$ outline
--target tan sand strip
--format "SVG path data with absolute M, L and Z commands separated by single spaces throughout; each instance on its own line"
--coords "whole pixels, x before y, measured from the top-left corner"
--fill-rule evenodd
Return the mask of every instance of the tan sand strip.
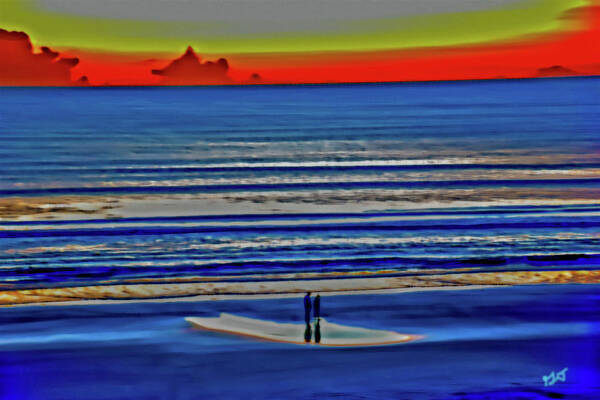
M 202 282 L 125 284 L 18 290 L 0 290 L 0 306 L 65 302 L 89 303 L 91 301 L 103 302 L 116 301 L 135 301 L 146 300 L 159 301 L 168 299 L 190 301 L 197 296 L 248 295 L 255 296 L 297 294 L 307 291 L 326 293 L 367 291 L 397 289 L 467 287 L 472 285 L 489 286 L 543 284 L 565 284 L 569 283 L 592 284 L 600 283 L 600 270 L 579 270 L 575 271 L 519 271 L 449 274 L 391 277 L 356 277 L 345 279 L 313 279 L 309 280 L 293 279 L 287 280 L 239 282 Z

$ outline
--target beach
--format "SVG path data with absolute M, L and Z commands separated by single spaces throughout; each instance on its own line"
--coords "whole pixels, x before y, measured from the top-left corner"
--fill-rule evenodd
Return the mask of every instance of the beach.
M 302 296 L 256 299 L 108 304 L 4 308 L 1 315 L 0 348 L 3 362 L 0 372 L 3 398 L 51 399 L 74 398 L 85 399 L 170 398 L 174 399 L 219 398 L 386 398 L 409 399 L 559 398 L 592 399 L 600 392 L 598 362 L 600 354 L 599 285 L 532 285 L 462 290 L 440 290 L 387 294 L 322 295 L 322 313 L 324 318 L 336 323 L 422 335 L 422 339 L 392 346 L 339 348 L 277 343 L 229 334 L 193 329 L 184 317 L 217 317 L 221 312 L 282 323 L 302 323 Z M 544 386 L 543 376 L 567 368 L 566 381 Z

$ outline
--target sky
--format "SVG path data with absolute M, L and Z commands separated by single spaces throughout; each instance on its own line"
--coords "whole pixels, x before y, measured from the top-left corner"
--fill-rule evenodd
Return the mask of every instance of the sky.
M 512 78 L 572 75 L 596 75 L 600 69 L 599 0 L 168 0 L 1 0 L 0 16 L 0 51 L 5 53 L 0 65 L 0 85 L 66 85 L 70 84 L 119 85 L 321 83 Z M 11 32 L 25 32 L 29 45 L 23 39 Z M 53 73 L 44 76 L 43 64 Z

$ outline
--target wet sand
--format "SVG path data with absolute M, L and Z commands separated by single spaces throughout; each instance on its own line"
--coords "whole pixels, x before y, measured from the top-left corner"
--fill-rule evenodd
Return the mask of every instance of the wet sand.
M 321 311 L 324 318 L 336 324 L 421 335 L 423 339 L 395 346 L 337 347 L 287 344 L 234 335 L 194 329 L 183 319 L 187 316 L 213 318 L 224 312 L 251 318 L 294 324 L 302 323 L 302 298 L 241 299 L 217 301 L 182 301 L 173 302 L 71 305 L 67 307 L 29 306 L 6 308 L 0 314 L 0 354 L 4 362 L 0 364 L 0 391 L 6 398 L 57 400 L 61 399 L 98 400 L 133 398 L 191 400 L 200 398 L 317 399 L 379 399 L 432 400 L 533 399 L 564 398 L 582 400 L 596 399 L 600 393 L 598 359 L 600 348 L 598 285 L 545 285 L 503 286 L 478 290 L 432 290 L 385 294 L 322 295 Z M 568 367 L 565 381 L 546 387 L 542 377 Z

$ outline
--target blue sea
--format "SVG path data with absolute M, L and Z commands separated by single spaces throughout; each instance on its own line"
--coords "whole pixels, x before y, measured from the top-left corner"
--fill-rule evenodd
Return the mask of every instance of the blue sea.
M 600 77 L 472 82 L 283 86 L 120 88 L 0 88 L 0 302 L 8 307 L 0 308 L 0 399 L 61 399 L 336 398 L 476 399 L 499 398 L 600 398 L 600 285 L 590 278 L 586 285 L 570 280 L 568 272 L 594 273 L 600 269 Z M 322 295 L 328 321 L 423 335 L 425 340 L 396 346 L 348 349 L 327 349 L 268 343 L 192 330 L 182 319 L 187 316 L 217 316 L 220 311 L 286 322 L 302 320 L 301 297 L 156 303 L 135 301 L 152 284 L 235 282 L 239 289 L 250 281 L 275 282 L 324 277 L 342 280 L 364 275 L 394 278 L 460 273 L 468 284 L 481 272 L 545 274 L 566 270 L 566 279 L 512 280 L 513 287 L 387 294 Z M 139 288 L 119 295 L 124 304 L 100 303 L 108 297 L 90 289 L 84 296 L 68 290 L 83 287 L 117 287 Z M 566 381 L 545 387 L 541 376 L 568 368 Z M 99 305 L 48 305 L 57 300 L 99 300 Z M 165 290 L 161 297 L 192 296 L 201 285 L 188 291 Z M 239 294 L 232 286 L 226 294 Z

